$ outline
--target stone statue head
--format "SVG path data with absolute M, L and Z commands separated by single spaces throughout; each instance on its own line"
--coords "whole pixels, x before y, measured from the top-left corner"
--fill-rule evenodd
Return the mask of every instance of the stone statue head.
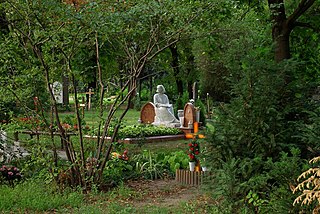
M 158 85 L 157 88 L 156 92 L 159 93 L 165 93 L 165 89 L 163 85 Z

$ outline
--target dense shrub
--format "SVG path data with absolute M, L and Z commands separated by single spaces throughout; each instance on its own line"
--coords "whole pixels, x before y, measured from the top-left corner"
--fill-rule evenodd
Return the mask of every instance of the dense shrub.
M 241 63 L 230 65 L 230 74 L 228 78 L 231 90 L 229 103 L 222 104 L 215 109 L 213 122 L 214 132 L 207 135 L 212 147 L 212 165 L 217 169 L 211 183 L 213 195 L 221 202 L 221 207 L 228 208 L 230 212 L 237 212 L 241 211 L 249 213 L 274 213 L 280 211 L 280 213 L 297 213 L 301 208 L 291 206 L 295 197 L 291 192 L 290 186 L 294 186 L 296 177 L 302 172 L 304 165 L 305 144 L 295 136 L 303 134 L 297 132 L 297 124 L 304 123 L 305 116 L 295 114 L 305 106 L 298 97 L 293 96 L 292 92 L 300 91 L 294 84 L 287 85 L 285 74 L 295 69 L 292 62 L 286 62 L 285 66 L 268 62 L 258 59 L 258 52 L 255 58 L 252 54 L 249 58 L 241 57 Z

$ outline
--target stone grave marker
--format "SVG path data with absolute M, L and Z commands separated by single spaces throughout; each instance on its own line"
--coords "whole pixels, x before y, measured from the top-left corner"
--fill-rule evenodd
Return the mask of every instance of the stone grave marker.
M 145 104 L 142 108 L 140 114 L 140 122 L 144 124 L 152 124 L 154 122 L 155 118 L 155 107 L 153 103 L 149 102 Z
M 191 103 L 187 103 L 184 108 L 184 125 L 182 126 L 187 127 L 188 127 L 189 124 L 193 124 L 195 121 L 195 109 L 193 104 Z
M 61 83 L 57 81 L 53 83 L 52 86 L 52 90 L 57 103 L 60 104 L 64 103 L 63 102 L 63 87 Z

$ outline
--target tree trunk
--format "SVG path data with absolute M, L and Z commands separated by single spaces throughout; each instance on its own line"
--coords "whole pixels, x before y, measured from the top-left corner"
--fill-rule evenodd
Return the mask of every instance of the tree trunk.
M 286 21 L 281 21 L 281 22 L 274 25 L 273 27 L 273 31 L 272 36 L 273 36 L 273 40 L 275 43 L 275 50 L 274 54 L 275 60 L 276 62 L 280 62 L 291 57 L 290 52 L 290 44 L 289 44 L 291 28 L 288 25 Z
M 63 85 L 63 104 L 66 106 L 70 105 L 69 104 L 69 80 L 67 76 L 63 75 L 62 79 Z
M 179 77 L 180 72 L 179 65 L 179 56 L 178 52 L 177 47 L 174 43 L 173 45 L 169 46 L 170 52 L 171 50 L 172 60 L 171 65 L 173 70 L 176 84 L 178 93 L 178 95 L 182 96 L 183 94 L 183 80 L 182 82 L 180 75 Z
M 272 31 L 272 37 L 275 44 L 275 61 L 278 62 L 290 58 L 290 46 L 289 42 L 290 34 L 294 27 L 298 25 L 297 19 L 300 17 L 314 4 L 315 0 L 300 0 L 300 1 L 297 7 L 290 16 L 287 17 L 286 14 L 284 0 L 268 0 L 269 9 L 270 9 L 273 26 Z
M 282 61 L 282 60 L 290 58 L 289 36 L 291 31 L 289 28 L 286 16 L 284 4 L 283 0 L 268 0 L 270 12 L 271 12 L 271 18 L 273 23 L 272 33 L 272 37 L 275 44 L 275 48 L 274 53 L 275 61 L 278 62 Z

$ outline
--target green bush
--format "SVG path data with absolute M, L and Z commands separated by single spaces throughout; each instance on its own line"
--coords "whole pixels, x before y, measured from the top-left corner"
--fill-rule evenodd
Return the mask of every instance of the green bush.
M 174 128 L 165 127 L 149 125 L 130 125 L 132 126 L 127 126 L 121 127 L 118 133 L 120 135 L 118 135 L 120 139 L 127 138 L 140 138 L 153 136 L 172 135 L 182 134 L 182 132 L 180 129 Z M 111 132 L 112 134 L 112 130 L 111 128 Z
M 106 167 L 106 168 L 103 173 L 104 181 L 104 183 L 109 184 L 116 185 L 122 182 L 123 181 L 136 177 L 134 170 L 134 165 L 135 163 L 129 159 L 129 161 L 127 161 L 114 157 L 107 162 Z
M 163 161 L 164 159 L 164 154 L 162 153 L 157 154 L 147 150 L 142 150 L 144 151 L 140 154 L 134 156 L 133 159 L 135 162 L 135 169 L 138 174 L 142 177 L 146 178 L 147 179 L 158 179 L 163 177 L 167 169 L 166 166 Z
M 219 168 L 215 170 L 213 177 L 210 183 L 211 193 L 215 199 L 220 201 L 220 207 L 228 207 L 235 212 L 238 210 L 244 210 L 261 213 L 283 213 L 299 213 L 300 207 L 294 207 L 292 204 L 296 196 L 292 194 L 290 187 L 296 184 L 295 179 L 306 167 L 305 163 L 300 157 L 300 149 L 292 148 L 290 153 L 282 152 L 280 157 L 277 161 L 270 158 L 265 159 L 261 156 L 257 156 L 253 158 L 232 159 L 227 161 L 222 161 Z
M 169 154 L 164 157 L 163 162 L 168 166 L 171 173 L 176 173 L 174 172 L 178 169 L 185 169 L 188 167 L 189 159 L 188 155 L 183 151 L 177 151 Z

